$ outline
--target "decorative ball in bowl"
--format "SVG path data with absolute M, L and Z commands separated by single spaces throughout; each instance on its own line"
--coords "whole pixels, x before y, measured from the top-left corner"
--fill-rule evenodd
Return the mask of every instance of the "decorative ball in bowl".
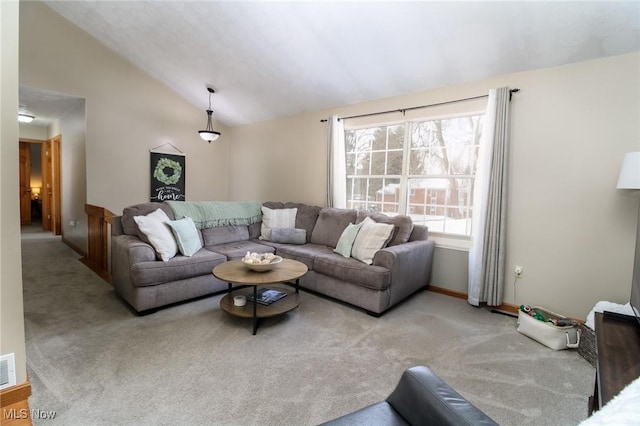
M 282 262 L 283 258 L 275 255 L 271 253 L 252 253 L 248 252 L 241 260 L 248 268 L 254 271 L 261 272 L 268 271 L 272 269 L 278 264 Z

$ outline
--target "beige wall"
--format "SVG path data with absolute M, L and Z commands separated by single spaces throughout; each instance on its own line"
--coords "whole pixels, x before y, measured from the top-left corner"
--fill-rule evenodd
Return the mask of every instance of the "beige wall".
M 38 126 L 30 124 L 20 123 L 19 126 L 19 137 L 21 138 L 39 140 L 44 142 L 47 138 L 47 127 L 43 126 Z
M 640 57 L 637 53 L 560 67 L 501 76 L 483 81 L 334 109 L 231 129 L 229 192 L 232 199 L 288 200 L 301 201 L 325 205 L 326 125 L 319 120 L 333 114 L 345 116 L 439 102 L 484 94 L 491 88 L 505 86 L 521 88 L 511 104 L 512 123 L 507 260 L 509 276 L 515 264 L 524 266 L 523 278 L 518 282 L 515 301 L 513 281 L 508 278 L 504 301 L 508 303 L 540 305 L 563 314 L 584 318 L 598 300 L 626 303 L 629 299 L 638 201 L 614 189 L 624 152 L 640 150 Z M 432 285 L 466 293 L 467 256 L 440 247 L 436 255 Z M 428 112 L 435 115 L 455 112 L 460 106 Z
M 80 100 L 77 106 L 59 119 L 49 128 L 49 139 L 58 135 L 64 135 L 61 139 L 62 152 L 61 159 L 61 169 L 62 201 L 61 205 L 62 233 L 64 239 L 75 247 L 86 253 L 88 249 L 88 236 L 87 219 L 84 210 L 84 204 L 87 199 L 86 180 L 86 128 L 85 100 Z
M 505 290 L 505 302 L 538 304 L 567 315 L 583 318 L 598 300 L 627 302 L 632 270 L 633 240 L 638 203 L 614 188 L 623 153 L 640 149 L 639 60 L 638 53 L 549 69 L 507 75 L 472 83 L 354 105 L 230 129 L 219 126 L 223 136 L 211 145 L 201 142 L 195 132 L 205 124 L 204 112 L 187 103 L 180 97 L 117 56 L 38 2 L 28 2 L 21 4 L 20 84 L 75 95 L 86 99 L 87 123 L 86 145 L 87 201 L 120 212 L 123 207 L 147 199 L 149 190 L 148 149 L 169 142 L 187 154 L 187 194 L 189 199 L 292 200 L 323 205 L 325 201 L 326 125 L 319 120 L 332 114 L 349 115 L 433 103 L 483 94 L 491 88 L 501 86 L 520 87 L 512 105 L 512 131 L 507 265 L 510 272 L 516 263 L 524 266 L 524 275 L 517 285 L 517 300 L 511 281 Z M 432 284 L 459 291 L 466 288 L 466 256 L 439 248 Z
M 0 232 L 1 236 L 0 243 L 0 355 L 14 353 L 16 362 L 16 383 L 20 384 L 26 381 L 26 359 L 23 311 L 21 250 L 15 248 L 20 246 L 20 216 L 17 189 L 19 185 L 18 174 L 18 143 L 19 133 L 17 120 L 18 108 L 18 25 L 19 5 L 18 1 L 1 1 L 0 6 L 0 42 L 2 46 L 0 61 L 0 106 L 0 142 Z
M 84 32 L 61 17 L 39 2 L 22 2 L 20 13 L 20 85 L 77 96 L 86 99 L 86 200 L 75 200 L 68 202 L 74 205 L 88 203 L 105 207 L 118 214 L 128 205 L 148 200 L 150 190 L 149 149 L 171 143 L 186 154 L 186 191 L 188 200 L 227 199 L 227 148 L 229 141 L 227 128 L 215 126 L 222 134 L 219 140 L 210 145 L 200 139 L 197 133 L 206 123 L 205 112 L 186 102 L 183 98 L 119 57 Z M 62 187 L 63 205 L 67 205 L 68 188 Z M 202 82 L 204 101 L 207 97 L 206 82 Z M 64 143 L 66 139 L 63 133 L 63 158 L 68 158 Z M 63 217 L 63 224 L 73 218 Z

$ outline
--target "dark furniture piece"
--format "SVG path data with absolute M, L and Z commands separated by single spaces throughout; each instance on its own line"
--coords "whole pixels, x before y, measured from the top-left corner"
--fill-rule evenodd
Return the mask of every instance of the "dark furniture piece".
M 351 425 L 366 425 L 370 426 L 383 425 L 498 425 L 494 421 L 460 395 L 437 376 L 428 367 L 418 366 L 409 369 L 404 372 L 397 387 L 384 402 L 377 403 L 323 424 L 332 426 Z
M 595 314 L 595 329 L 597 350 L 596 377 L 593 396 L 589 398 L 589 415 L 602 407 L 630 383 L 640 376 L 640 328 L 635 317 L 608 312 Z

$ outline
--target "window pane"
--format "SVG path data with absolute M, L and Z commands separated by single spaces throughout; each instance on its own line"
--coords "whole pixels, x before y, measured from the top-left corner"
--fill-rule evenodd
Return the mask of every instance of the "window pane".
M 471 235 L 471 228 L 473 189 L 483 115 L 475 115 L 417 122 L 409 122 L 391 126 L 382 126 L 346 131 L 347 162 L 348 174 L 347 189 L 348 207 L 386 213 L 391 215 L 405 213 L 411 215 L 414 221 L 429 226 L 430 231 L 462 235 Z M 408 170 L 403 170 L 404 158 L 405 129 L 410 129 L 408 152 Z M 400 188 L 406 186 L 408 193 L 405 197 L 400 197 Z M 400 198 L 406 201 L 406 205 L 400 205 Z
M 479 143 L 482 129 L 481 122 L 482 116 L 470 116 L 428 121 L 426 122 L 414 123 L 412 131 L 410 167 L 410 174 L 432 174 L 474 175 Z
M 376 192 L 376 209 L 375 211 L 387 214 L 391 216 L 398 214 L 399 210 L 400 188 L 400 179 L 384 179 L 382 188 Z
M 367 180 L 359 178 L 347 178 L 347 208 L 351 208 L 360 210 L 362 209 L 366 209 L 366 188 Z
M 405 126 L 403 125 L 389 126 L 388 149 L 397 149 L 402 150 L 404 145 L 404 130 Z
M 355 152 L 357 134 L 357 130 L 345 130 L 345 150 L 347 153 L 351 152 Z
M 356 154 L 355 165 L 355 169 L 353 174 L 358 175 L 366 175 L 370 174 L 369 166 L 370 166 L 370 152 L 362 152 Z
M 355 174 L 356 166 L 356 154 L 354 153 L 347 153 L 346 156 L 346 173 L 347 175 L 351 175 Z
M 461 179 L 450 178 L 446 179 L 435 178 L 431 179 L 409 179 L 409 185 L 408 202 L 410 214 L 415 222 L 427 225 L 430 231 L 442 232 L 451 234 L 470 235 L 472 212 L 471 205 L 473 197 L 473 179 L 469 178 Z
M 371 155 L 371 170 L 370 175 L 381 175 L 385 174 L 385 168 L 386 156 L 384 151 L 380 152 L 373 152 Z
M 389 151 L 387 157 L 387 167 L 386 174 L 391 175 L 402 175 L 403 152 L 399 150 L 400 151 Z
M 347 208 L 377 212 L 383 212 L 391 215 L 398 214 L 399 210 L 399 199 L 400 179 L 372 178 L 363 178 L 355 177 L 347 179 Z
M 386 148 L 387 131 L 387 127 L 379 127 L 375 129 L 374 137 L 372 143 L 372 150 L 380 151 L 381 150 L 385 150 Z

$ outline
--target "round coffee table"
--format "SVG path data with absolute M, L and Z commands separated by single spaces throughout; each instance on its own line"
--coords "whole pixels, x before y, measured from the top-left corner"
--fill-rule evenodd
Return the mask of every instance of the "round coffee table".
M 229 261 L 216 266 L 212 272 L 215 277 L 229 283 L 229 292 L 221 299 L 220 306 L 224 311 L 232 315 L 247 318 L 252 318 L 253 324 L 253 336 L 257 333 L 258 319 L 271 317 L 283 314 L 292 310 L 299 306 L 299 278 L 306 274 L 308 268 L 301 262 L 289 259 L 284 260 L 269 271 L 259 272 L 251 270 L 240 260 Z M 295 281 L 295 292 L 281 287 L 276 290 L 286 292 L 287 296 L 269 305 L 263 305 L 247 300 L 246 306 L 234 306 L 233 296 L 242 294 L 246 295 L 253 292 L 254 300 L 257 299 L 257 286 L 268 285 Z M 240 289 L 234 289 L 233 284 L 241 285 Z M 252 289 L 243 288 L 251 285 Z

